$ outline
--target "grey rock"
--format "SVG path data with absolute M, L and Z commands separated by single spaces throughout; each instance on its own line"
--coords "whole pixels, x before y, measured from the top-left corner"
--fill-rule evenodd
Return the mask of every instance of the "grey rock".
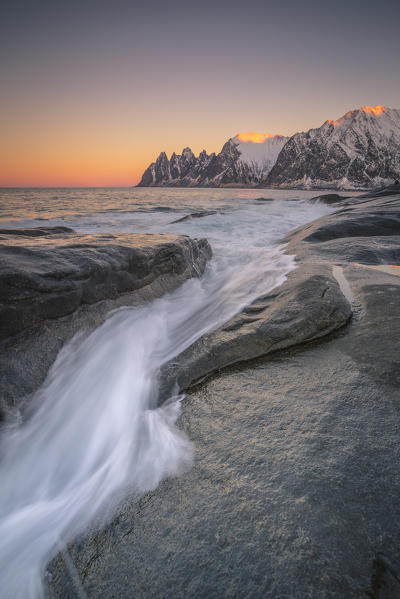
M 399 263 L 400 231 L 387 235 L 400 211 L 400 194 L 371 198 L 358 198 L 346 208 L 290 233 L 286 240 L 288 253 L 296 253 L 298 268 L 290 274 L 285 284 L 252 304 L 218 330 L 201 339 L 170 363 L 164 373 L 165 392 L 175 379 L 184 388 L 215 372 L 213 378 L 189 390 L 180 424 L 195 443 L 197 459 L 192 470 L 180 479 L 167 481 L 137 503 L 127 500 L 116 519 L 100 532 L 93 532 L 68 548 L 81 586 L 89 596 L 178 598 L 183 597 L 264 597 L 331 599 L 370 597 L 394 599 L 400 596 L 398 577 L 400 522 L 396 515 L 400 490 L 398 429 L 399 425 L 400 285 L 399 270 L 389 265 Z M 72 581 L 60 554 L 49 567 L 53 577 L 48 597 L 65 597 Z M 361 221 L 360 229 L 365 233 L 365 221 L 382 211 L 386 217 L 362 236 L 354 236 L 348 222 Z
M 329 267 L 307 265 L 307 267 L 299 267 L 284 285 L 270 294 L 258 300 L 219 329 L 204 336 L 165 367 L 163 373 L 163 393 L 166 398 L 171 392 L 177 382 L 179 389 L 186 389 L 199 380 L 227 366 L 274 352 L 295 345 L 313 340 L 323 336 L 346 324 L 351 316 L 351 309 Z
M 400 233 L 400 215 L 398 207 L 400 192 L 388 194 L 369 194 L 348 200 L 346 207 L 333 214 L 313 222 L 287 236 L 286 241 L 299 241 L 303 239 L 320 242 L 332 239 L 344 239 L 352 237 L 369 237 L 397 235 Z
M 0 389 L 0 420 L 12 408 L 29 404 L 29 395 L 42 384 L 50 367 L 64 343 L 78 333 L 92 330 L 103 322 L 111 310 L 123 306 L 132 306 L 159 297 L 175 288 L 189 278 L 201 275 L 211 254 L 211 248 L 206 240 L 177 235 L 110 235 L 78 236 L 74 235 L 41 237 L 30 241 L 9 235 L 7 241 L 1 239 L 0 250 L 2 261 L 0 269 L 1 292 Z
M 342 196 L 338 194 L 324 194 L 311 198 L 309 201 L 313 203 L 321 202 L 327 204 L 327 205 L 334 204 L 341 202 L 349 197 L 350 196 Z
M 36 237 L 52 235 L 56 235 L 70 233 L 75 233 L 74 230 L 68 227 L 60 226 L 54 227 L 40 227 L 24 229 L 0 229 L 0 235 L 18 235 L 30 237 Z
M 124 293 L 136 290 L 152 282 L 159 276 L 171 272 L 182 275 L 190 263 L 197 264 L 200 273 L 211 250 L 206 240 L 193 240 L 187 237 L 170 235 L 137 235 L 131 234 L 82 236 L 84 235 L 44 236 L 29 242 L 18 234 L 6 236 L 0 239 L 0 340 L 46 319 L 57 318 L 72 313 L 83 304 L 91 304 L 109 298 L 115 298 Z
M 203 211 L 201 212 L 192 213 L 171 222 L 171 224 L 174 224 L 187 221 L 191 219 L 195 219 L 202 218 L 208 216 L 213 215 L 217 213 L 216 211 Z

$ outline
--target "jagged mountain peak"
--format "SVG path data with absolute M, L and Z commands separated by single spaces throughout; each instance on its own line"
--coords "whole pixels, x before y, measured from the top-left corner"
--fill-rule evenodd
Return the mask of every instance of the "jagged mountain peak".
M 164 151 L 146 170 L 139 185 L 204 186 L 222 186 L 231 185 L 252 186 L 305 187 L 362 189 L 385 185 L 400 177 L 400 110 L 381 105 L 365 106 L 349 111 L 336 120 L 326 120 L 320 127 L 296 134 L 289 138 L 276 134 L 251 132 L 239 133 L 225 142 L 220 153 L 208 155 L 204 149 L 197 158 L 189 147 L 183 148 L 181 156 L 173 153 L 169 161 Z
M 189 160 L 193 160 L 195 157 L 190 147 L 185 147 L 182 151 L 182 152 L 181 156 L 186 159 Z
M 197 158 L 189 147 L 184 148 L 180 155 L 173 153 L 169 162 L 165 152 L 161 153 L 155 163 L 151 164 L 145 172 L 139 185 L 144 186 L 158 185 L 181 186 L 188 186 L 257 185 L 270 171 L 281 149 L 288 138 L 277 134 L 248 132 L 240 134 L 228 139 L 224 144 L 219 154 L 213 153 L 209 155 L 204 149 Z
M 367 105 L 360 108 L 351 110 L 345 113 L 343 116 L 336 120 L 327 120 L 326 122 L 335 126 L 340 125 L 351 120 L 354 120 L 358 118 L 369 118 L 380 117 L 388 113 L 387 112 L 392 110 L 382 105 L 378 105 L 374 107 Z
M 361 189 L 375 187 L 387 184 L 400 176 L 400 110 L 390 108 L 380 105 L 374 107 L 368 106 L 349 111 L 337 120 L 326 120 L 321 127 L 293 135 L 284 147 L 264 184 L 285 187 L 307 187 Z
M 400 110 L 390 108 L 380 105 L 375 107 L 367 106 L 358 109 L 350 110 L 337 120 L 326 120 L 323 126 L 331 126 L 335 129 L 341 130 L 340 129 L 358 126 L 359 127 L 375 127 L 376 129 L 397 130 L 400 126 Z

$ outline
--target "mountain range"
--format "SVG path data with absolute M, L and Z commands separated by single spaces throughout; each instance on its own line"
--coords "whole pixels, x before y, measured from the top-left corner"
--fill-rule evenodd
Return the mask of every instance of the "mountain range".
M 389 184 L 400 177 L 400 110 L 380 106 L 366 106 L 348 112 L 337 120 L 327 120 L 320 127 L 288 137 L 250 132 L 238 134 L 226 142 L 219 153 L 208 154 L 204 149 L 197 158 L 189 148 L 185 148 L 180 155 L 173 153 L 170 160 L 164 152 L 147 168 L 138 186 L 234 187 L 323 188 L 348 189 L 367 189 Z

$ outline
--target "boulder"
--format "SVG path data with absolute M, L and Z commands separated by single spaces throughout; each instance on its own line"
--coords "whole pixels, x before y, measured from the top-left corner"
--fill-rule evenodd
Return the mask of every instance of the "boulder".
M 124 293 L 135 291 L 151 283 L 160 276 L 166 274 L 193 276 L 201 274 L 211 253 L 207 240 L 193 240 L 188 237 L 173 235 L 144 235 L 128 234 L 78 235 L 67 231 L 61 236 L 59 227 L 51 231 L 11 232 L 0 237 L 0 340 L 5 338 L 44 320 L 57 318 L 70 314 L 83 304 L 93 304 L 101 300 L 115 298 Z

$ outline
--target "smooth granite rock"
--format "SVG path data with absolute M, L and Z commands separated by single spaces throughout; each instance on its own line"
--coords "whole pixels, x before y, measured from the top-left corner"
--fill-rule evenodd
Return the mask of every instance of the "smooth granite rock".
M 400 520 L 397 507 L 400 494 L 399 447 L 400 411 L 400 231 L 397 225 L 400 212 L 400 193 L 371 198 L 358 198 L 348 207 L 291 233 L 286 239 L 288 252 L 297 254 L 298 268 L 290 274 L 286 283 L 195 344 L 170 364 L 164 374 L 165 391 L 177 379 L 183 388 L 214 372 L 209 381 L 193 388 L 185 399 L 181 426 L 197 447 L 194 469 L 180 478 L 169 480 L 137 502 L 127 500 L 116 519 L 103 530 L 90 532 L 57 557 L 49 567 L 48 597 L 151 597 L 156 599 L 241 597 L 281 599 L 395 599 L 400 597 Z
M 320 265 L 300 266 L 286 283 L 266 296 L 257 300 L 219 329 L 204 336 L 166 366 L 163 372 L 163 398 L 169 395 L 177 382 L 180 389 L 187 389 L 191 384 L 216 371 L 232 364 L 251 359 L 324 336 L 347 323 L 352 314 L 350 305 L 342 292 L 329 267 Z

